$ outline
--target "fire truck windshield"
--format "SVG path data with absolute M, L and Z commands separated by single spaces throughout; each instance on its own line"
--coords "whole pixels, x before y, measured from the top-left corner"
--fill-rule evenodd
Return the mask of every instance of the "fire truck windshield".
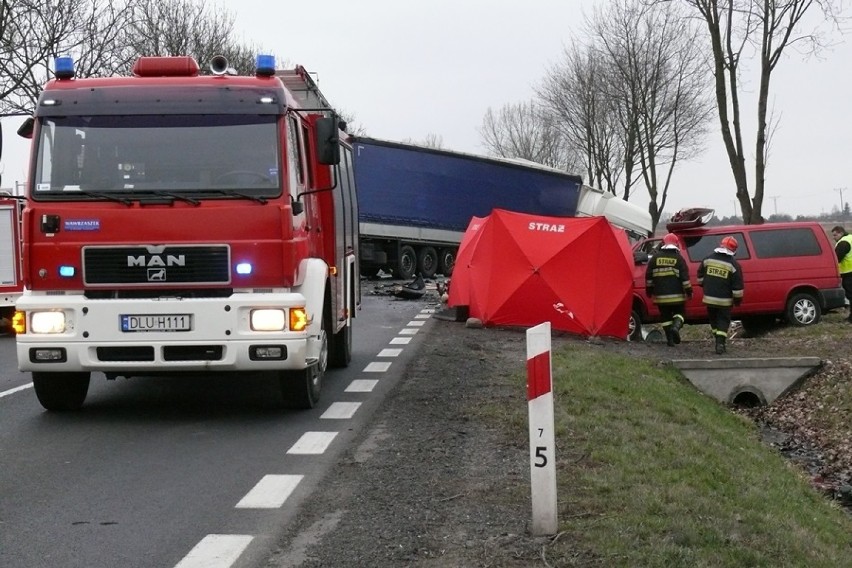
M 191 199 L 224 198 L 268 198 L 280 195 L 280 152 L 275 115 L 234 115 L 230 114 L 172 115 L 82 116 L 42 117 L 38 128 L 36 173 L 32 192 L 35 199 L 83 200 L 119 198 L 143 198 L 146 194 L 167 195 L 180 199 L 185 195 Z

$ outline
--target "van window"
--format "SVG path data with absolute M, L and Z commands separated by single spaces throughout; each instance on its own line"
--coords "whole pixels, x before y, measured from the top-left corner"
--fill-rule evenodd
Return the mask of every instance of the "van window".
M 735 257 L 737 260 L 745 259 L 750 257 L 749 251 L 742 232 L 736 232 L 732 233 L 722 233 L 699 236 L 689 236 L 684 238 L 687 249 L 687 255 L 692 262 L 700 262 L 712 253 L 714 249 L 719 247 L 721 239 L 726 236 L 730 235 L 735 237 L 739 245 Z
M 772 258 L 792 256 L 819 256 L 821 252 L 820 246 L 812 229 L 808 228 L 785 229 L 752 231 L 751 238 L 756 256 L 760 258 Z

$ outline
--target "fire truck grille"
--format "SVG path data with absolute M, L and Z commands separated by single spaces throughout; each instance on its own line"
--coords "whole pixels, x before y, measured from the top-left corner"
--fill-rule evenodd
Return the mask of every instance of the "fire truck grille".
M 193 284 L 228 284 L 230 280 L 230 249 L 224 245 L 211 246 L 119 247 L 84 247 L 82 252 L 83 256 L 83 274 L 85 285 L 135 285 L 139 284 L 160 285 Z

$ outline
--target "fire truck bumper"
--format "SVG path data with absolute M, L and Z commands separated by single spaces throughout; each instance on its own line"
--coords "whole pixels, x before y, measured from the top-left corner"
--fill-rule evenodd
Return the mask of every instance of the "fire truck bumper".
M 289 310 L 302 308 L 306 305 L 302 294 L 282 293 L 258 295 L 237 294 L 225 299 L 89 300 L 81 296 L 52 297 L 27 295 L 18 302 L 17 309 L 27 314 L 27 332 L 16 336 L 18 364 L 20 371 L 51 372 L 99 371 L 119 375 L 199 371 L 214 372 L 286 370 L 305 369 L 312 361 L 308 347 L 317 339 L 307 331 L 289 331 Z M 55 333 L 34 333 L 33 315 L 46 313 L 61 313 L 62 330 Z M 260 331 L 252 327 L 258 309 L 281 318 L 285 329 L 274 331 Z

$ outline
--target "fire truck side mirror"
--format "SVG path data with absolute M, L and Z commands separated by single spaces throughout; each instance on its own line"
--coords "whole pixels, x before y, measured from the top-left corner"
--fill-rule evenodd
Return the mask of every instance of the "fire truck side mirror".
M 337 165 L 340 161 L 340 156 L 339 137 L 337 125 L 337 119 L 333 117 L 325 117 L 317 120 L 315 128 L 317 144 L 318 161 L 322 164 L 327 165 Z
M 33 117 L 28 117 L 17 130 L 18 135 L 24 138 L 31 139 L 33 135 L 34 129 L 34 125 L 35 121 Z

